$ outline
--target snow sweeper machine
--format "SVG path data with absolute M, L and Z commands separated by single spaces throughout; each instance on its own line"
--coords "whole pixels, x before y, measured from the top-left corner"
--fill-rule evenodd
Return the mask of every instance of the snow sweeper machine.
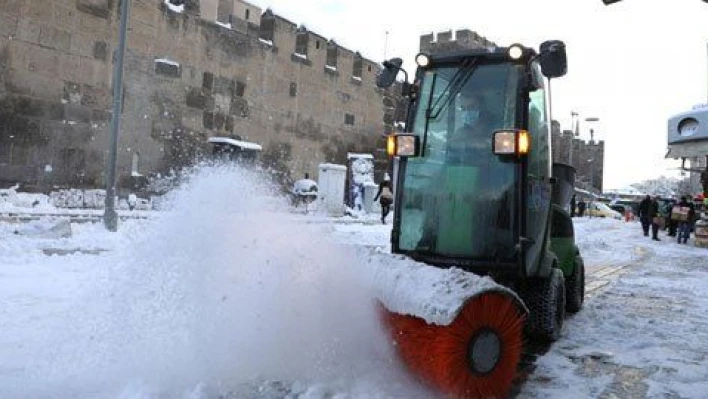
M 568 205 L 574 189 L 575 170 L 569 166 L 552 162 L 550 122 L 550 80 L 566 75 L 567 65 L 564 42 L 546 41 L 537 50 L 517 44 L 506 47 L 492 47 L 437 54 L 418 54 L 414 83 L 409 84 L 400 57 L 388 60 L 376 80 L 379 88 L 391 87 L 402 70 L 406 77 L 401 89 L 408 102 L 405 130 L 388 136 L 387 151 L 394 160 L 394 217 L 391 236 L 393 258 L 417 264 L 429 276 L 432 269 L 447 274 L 427 288 L 434 293 L 416 300 L 382 299 L 384 320 L 394 339 L 399 354 L 406 366 L 433 387 L 455 397 L 502 397 L 508 394 L 515 378 L 525 342 L 552 342 L 559 338 L 566 313 L 579 312 L 584 300 L 584 265 L 576 243 Z M 402 272 L 395 279 L 413 279 Z M 420 277 L 417 284 L 424 284 L 428 277 Z M 447 301 L 444 296 L 457 296 Z

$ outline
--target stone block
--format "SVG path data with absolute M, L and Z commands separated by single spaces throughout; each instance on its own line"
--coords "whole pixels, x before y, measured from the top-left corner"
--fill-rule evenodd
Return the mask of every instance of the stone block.
M 50 5 L 43 1 L 33 1 L 29 0 L 24 2 L 23 13 L 22 17 L 31 20 L 35 23 L 42 24 L 46 21 L 51 21 L 53 18 L 53 7 Z
M 22 12 L 22 6 L 26 0 L 0 0 L 0 10 L 2 10 L 2 13 L 8 15 L 15 17 L 19 17 Z
M 79 11 L 86 13 L 99 18 L 105 19 L 109 19 L 112 5 L 112 0 L 76 0 L 76 6 Z
M 81 79 L 80 74 L 80 69 L 81 59 L 79 56 L 67 54 L 59 55 L 59 65 L 60 75 L 62 79 L 70 81 L 78 81 Z
M 71 122 L 85 123 L 89 123 L 91 119 L 92 111 L 90 108 L 83 106 L 79 104 L 64 104 L 64 116 L 66 121 Z
M 65 6 L 63 6 L 56 1 L 54 1 L 54 25 L 59 28 L 70 31 L 74 30 L 79 25 L 80 21 L 77 10 L 73 4 Z
M 85 106 L 92 108 L 106 109 L 111 105 L 112 95 L 110 88 L 107 86 L 83 84 L 81 88 L 81 92 L 82 94 L 80 103 Z
M 78 31 L 97 40 L 110 40 L 114 29 L 117 31 L 117 24 L 112 24 L 110 19 L 97 18 L 96 16 L 84 13 L 80 13 L 78 16 L 79 20 Z
M 63 105 L 59 102 L 47 101 L 45 105 L 44 112 L 44 117 L 50 120 L 64 120 L 64 109 Z
M 32 117 L 41 117 L 44 113 L 44 102 L 41 100 L 29 97 L 20 96 L 15 98 L 15 108 L 16 112 L 20 115 Z
M 35 44 L 39 43 L 40 30 L 40 26 L 34 21 L 24 18 L 19 20 L 18 21 L 17 34 L 17 38 L 24 41 Z
M 92 123 L 107 123 L 111 121 L 111 113 L 109 110 L 105 109 L 93 109 L 92 111 L 91 109 L 91 114 L 90 118 Z
M 15 17 L 3 14 L 0 14 L 0 39 L 4 40 L 8 38 L 13 37 L 17 34 L 18 26 L 18 21 L 17 17 Z
M 50 77 L 57 77 L 59 74 L 59 60 L 58 53 L 54 50 L 34 46 L 29 48 L 28 47 L 29 63 L 27 68 L 30 73 L 38 73 Z
M 15 115 L 11 120 L 9 126 L 9 130 L 14 137 L 14 140 L 26 143 L 37 143 L 42 139 L 41 130 L 41 123 L 39 119 Z
M 71 34 L 63 30 L 58 29 L 50 26 L 45 25 L 40 28 L 39 44 L 43 46 L 53 48 L 64 51 L 68 51 L 71 46 Z

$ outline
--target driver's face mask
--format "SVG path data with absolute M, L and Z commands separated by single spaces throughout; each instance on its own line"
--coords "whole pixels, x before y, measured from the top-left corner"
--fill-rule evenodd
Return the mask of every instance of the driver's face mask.
M 479 117 L 479 109 L 463 109 L 461 112 L 462 121 L 464 125 L 472 125 L 476 123 L 478 121 Z

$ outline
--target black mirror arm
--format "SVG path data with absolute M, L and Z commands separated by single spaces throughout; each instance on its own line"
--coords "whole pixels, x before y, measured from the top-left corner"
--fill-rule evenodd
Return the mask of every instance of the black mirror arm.
M 385 68 L 389 69 L 393 69 L 398 71 L 402 71 L 404 73 L 404 77 L 406 84 L 408 81 L 408 74 L 406 70 L 401 67 L 395 65 L 388 60 L 387 60 L 382 63 Z

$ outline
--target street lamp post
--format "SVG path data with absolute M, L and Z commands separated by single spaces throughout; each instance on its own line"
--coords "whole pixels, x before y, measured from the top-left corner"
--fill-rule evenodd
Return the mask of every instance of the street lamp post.
M 573 166 L 573 151 L 575 136 L 577 133 L 575 123 L 576 125 L 576 121 L 579 114 L 575 111 L 571 111 L 571 127 L 572 131 L 570 139 L 569 148 L 569 155 L 568 162 L 570 166 Z
M 110 231 L 117 232 L 118 220 L 115 208 L 116 182 L 116 171 L 118 138 L 120 127 L 120 120 L 122 112 L 123 84 L 123 62 L 126 43 L 128 17 L 130 10 L 130 0 L 122 0 L 120 12 L 120 24 L 118 48 L 114 51 L 113 82 L 113 103 L 111 123 L 111 132 L 109 154 L 109 159 L 107 165 L 106 198 L 105 200 L 104 223 L 105 227 Z

